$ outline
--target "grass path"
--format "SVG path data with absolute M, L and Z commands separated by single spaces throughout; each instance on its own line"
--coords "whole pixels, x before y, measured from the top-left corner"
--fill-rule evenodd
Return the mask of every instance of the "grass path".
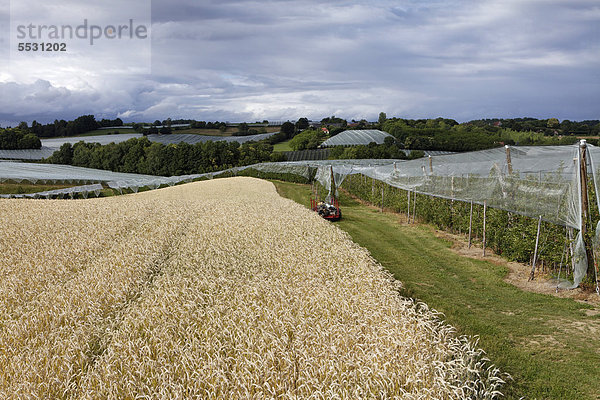
M 514 381 L 504 389 L 507 398 L 552 399 L 600 399 L 600 313 L 591 306 L 567 299 L 523 291 L 503 281 L 508 271 L 505 266 L 459 256 L 450 250 L 451 242 L 436 237 L 429 226 L 409 226 L 401 224 L 397 215 L 379 212 L 342 195 L 341 202 L 344 218 L 337 225 L 350 234 L 355 242 L 368 249 L 374 257 L 403 283 L 405 295 L 419 299 L 446 315 L 446 320 L 458 329 L 461 334 L 480 336 L 480 346 L 487 352 L 490 359 L 503 371 L 512 375 Z M 310 186 L 276 182 L 279 193 L 304 205 L 309 204 Z
M 287 141 L 281 142 L 274 145 L 274 151 L 277 152 L 282 152 L 293 151 L 293 150 L 289 145 L 290 140 Z
M 50 184 L 39 184 L 17 183 L 0 183 L 0 194 L 24 194 L 35 193 L 52 190 L 59 189 L 76 186 L 76 185 Z

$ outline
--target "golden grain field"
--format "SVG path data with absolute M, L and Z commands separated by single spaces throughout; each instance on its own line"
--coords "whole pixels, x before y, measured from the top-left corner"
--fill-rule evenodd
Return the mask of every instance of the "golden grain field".
M 501 383 L 497 369 L 488 366 L 473 342 L 455 336 L 452 328 L 441 323 L 433 310 L 398 296 L 398 284 L 368 254 L 339 229 L 299 205 L 278 196 L 272 183 L 250 178 L 232 178 L 190 184 L 132 195 L 90 200 L 0 200 L 0 399 L 85 399 L 305 399 L 488 398 L 496 396 Z

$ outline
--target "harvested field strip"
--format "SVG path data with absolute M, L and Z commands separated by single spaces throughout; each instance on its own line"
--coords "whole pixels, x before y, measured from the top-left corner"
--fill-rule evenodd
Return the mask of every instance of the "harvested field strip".
M 18 222 L 24 214 L 36 214 L 46 228 L 69 215 L 68 207 L 72 207 L 73 233 L 66 242 L 50 234 L 43 250 L 52 254 L 53 249 L 67 254 L 54 265 L 61 270 L 51 280 L 33 279 L 42 289 L 27 289 L 27 276 L 47 273 L 48 269 L 29 243 L 19 255 L 19 241 L 38 239 L 33 232 L 30 237 L 2 235 L 1 250 L 12 250 L 12 265 L 30 265 L 28 274 L 15 270 L 3 275 L 2 282 L 16 280 L 15 292 L 35 291 L 27 302 L 9 301 L 0 322 L 0 398 L 193 398 L 395 398 L 444 398 L 493 397 L 500 385 L 499 372 L 489 367 L 473 343 L 458 337 L 425 306 L 398 296 L 399 285 L 368 254 L 340 230 L 300 206 L 277 195 L 272 184 L 246 177 L 202 182 L 127 196 L 60 203 L 19 200 L 1 203 L 13 208 L 4 218 Z M 95 253 L 70 270 L 64 266 L 69 254 L 84 254 L 89 247 Z M 94 244 L 75 240 L 86 234 Z

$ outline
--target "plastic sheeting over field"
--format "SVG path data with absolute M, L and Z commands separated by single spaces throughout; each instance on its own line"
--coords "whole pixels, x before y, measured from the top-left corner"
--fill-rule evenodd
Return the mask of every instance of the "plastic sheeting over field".
M 43 198 L 48 199 L 53 198 L 72 198 L 76 195 L 80 195 L 86 198 L 91 194 L 94 194 L 97 198 L 103 188 L 101 184 L 93 184 L 91 185 L 86 185 L 46 191 L 29 194 L 16 194 L 0 195 L 0 198 L 27 198 L 38 199 Z
M 481 204 L 537 218 L 540 214 L 544 220 L 557 224 L 579 229 L 581 224 L 581 209 L 579 195 L 578 146 L 548 146 L 543 147 L 514 147 L 510 149 L 511 167 L 507 161 L 507 154 L 504 148 L 437 156 L 408 161 L 398 160 L 325 160 L 267 163 L 235 168 L 219 172 L 172 177 L 131 174 L 62 165 L 7 162 L 0 162 L 0 180 L 27 180 L 33 183 L 38 181 L 97 182 L 112 182 L 118 187 L 170 184 L 201 178 L 208 178 L 229 173 L 234 174 L 250 167 L 260 172 L 294 174 L 310 180 L 314 175 L 325 186 L 330 187 L 331 168 L 337 186 L 350 174 L 361 174 L 384 182 L 392 186 L 423 194 Z M 600 149 L 589 146 L 591 159 L 595 153 L 600 160 Z
M 74 144 L 81 141 L 88 143 L 98 143 L 102 145 L 106 145 L 112 143 L 120 143 L 131 139 L 144 137 L 142 134 L 132 133 L 116 134 L 79 137 L 74 137 L 42 139 L 42 149 L 14 150 L 0 150 L 0 159 L 9 160 L 41 160 L 49 157 L 65 143 L 69 143 Z M 177 144 L 182 143 L 195 144 L 210 141 L 216 141 L 237 142 L 241 144 L 251 141 L 258 141 L 263 140 L 275 134 L 276 133 L 267 133 L 245 136 L 212 136 L 193 134 L 168 134 L 164 135 L 156 134 L 152 134 L 146 136 L 150 141 L 165 144 Z
M 409 161 L 397 160 L 329 160 L 268 163 L 236 168 L 226 171 L 167 178 L 147 175 L 131 174 L 62 165 L 0 162 L 0 180 L 27 180 L 33 183 L 39 181 L 100 182 L 120 182 L 118 186 L 135 185 L 141 187 L 147 184 L 171 184 L 204 177 L 211 178 L 228 172 L 233 173 L 249 168 L 263 172 L 295 174 L 310 179 L 315 175 L 324 186 L 330 187 L 331 167 L 337 186 L 350 174 L 362 174 L 399 188 L 433 196 L 482 204 L 486 202 L 488 206 L 543 219 L 553 223 L 579 229 L 581 224 L 581 209 L 579 195 L 578 146 L 548 146 L 544 147 L 511 147 L 510 152 L 511 166 L 504 148 L 423 158 Z M 589 146 L 591 159 L 600 159 L 600 149 Z
M 131 139 L 144 137 L 142 134 L 132 133 L 128 133 L 124 134 L 114 134 L 90 136 L 72 137 L 42 139 L 42 145 L 49 148 L 58 149 L 64 144 L 67 143 L 74 144 L 81 141 L 88 143 L 98 143 L 102 145 L 106 145 L 112 143 L 120 143 Z
M 244 143 L 248 141 L 258 141 L 269 137 L 275 133 L 271 133 L 243 136 L 211 136 L 195 134 L 186 134 L 174 133 L 172 134 L 152 134 L 145 136 L 152 142 L 156 142 L 166 144 L 175 144 L 184 143 L 193 144 L 210 141 L 223 141 Z M 73 137 L 46 139 L 42 140 L 43 146 L 57 149 L 65 143 L 69 143 L 73 144 L 82 141 L 89 143 L 98 143 L 102 145 L 106 145 L 112 143 L 120 143 L 135 138 L 142 138 L 143 134 L 130 133 L 132 134 L 125 134 L 103 135 L 83 137 Z
M 57 181 L 72 183 L 83 182 L 101 182 L 115 180 L 128 180 L 151 179 L 156 179 L 157 177 L 149 175 L 145 175 L 124 173 L 118 173 L 110 171 L 63 165 L 51 164 L 43 164 L 12 162 L 0 162 L 0 182 L 10 180 L 19 182 L 25 180 L 32 183 L 58 182 Z
M 30 149 L 8 150 L 0 150 L 0 159 L 11 160 L 41 160 L 50 157 L 58 149 L 43 146 L 41 149 Z
M 373 142 L 379 144 L 383 144 L 386 137 L 394 137 L 388 133 L 378 130 L 347 130 L 334 136 L 322 143 L 321 147 L 344 146 L 363 145 L 367 145 Z
M 153 142 L 157 142 L 165 144 L 176 144 L 184 142 L 190 144 L 195 144 L 210 141 L 220 141 L 244 143 L 251 141 L 258 141 L 263 140 L 275 134 L 276 133 L 265 133 L 261 134 L 242 136 L 209 136 L 193 134 L 180 134 L 158 135 L 147 135 L 148 139 Z
M 203 178 L 212 178 L 215 173 L 166 177 L 127 173 L 123 173 L 64 165 L 11 162 L 0 162 L 0 182 L 10 181 L 19 183 L 24 181 L 35 184 L 40 183 L 105 183 L 109 187 L 121 192 L 125 189 L 137 192 L 138 188 L 146 187 L 150 189 L 155 189 L 164 185 L 172 186 L 182 182 L 190 182 L 195 179 Z M 60 189 L 56 191 L 49 191 L 52 198 L 58 197 L 62 194 L 84 194 L 94 192 L 99 188 L 95 185 L 86 185 L 73 188 Z M 2 197 L 48 198 L 45 192 L 26 195 L 6 195 Z
M 232 175 L 249 168 L 266 173 L 291 174 L 301 176 L 308 180 L 314 178 L 326 187 L 331 187 L 332 172 L 336 188 L 351 174 L 362 174 L 398 188 L 426 195 L 480 204 L 536 218 L 541 217 L 546 221 L 580 230 L 582 223 L 581 212 L 579 154 L 579 145 L 571 146 L 523 147 L 500 148 L 468 153 L 443 155 L 407 161 L 399 160 L 335 160 L 268 163 L 235 168 L 219 172 L 173 177 L 161 177 L 132 174 L 124 174 L 58 165 L 11 163 L 0 163 L 0 180 L 10 179 L 75 181 L 108 182 L 108 186 L 116 190 L 128 189 L 134 191 L 143 186 L 152 188 L 198 179 Z M 575 248 L 577 262 L 575 274 L 575 287 L 579 284 L 587 269 L 583 240 L 579 234 Z M 600 158 L 600 149 L 588 145 L 590 163 L 593 167 Z M 600 174 L 595 173 L 594 183 L 600 187 Z

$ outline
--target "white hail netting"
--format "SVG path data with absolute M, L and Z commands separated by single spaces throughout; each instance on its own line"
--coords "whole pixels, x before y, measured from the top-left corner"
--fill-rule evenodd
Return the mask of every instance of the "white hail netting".
M 589 157 L 592 173 L 596 198 L 596 201 L 600 209 L 600 195 L 599 190 L 600 170 L 596 168 L 595 161 L 596 159 L 600 159 L 600 149 L 596 147 L 589 146 Z M 593 244 L 595 251 L 599 251 L 600 247 L 600 220 L 596 227 Z M 596 265 L 594 271 L 596 275 L 596 290 L 598 294 L 600 294 L 600 290 L 598 286 L 598 277 L 597 273 L 598 271 Z
M 325 188 L 332 188 L 331 178 L 333 174 L 335 190 L 339 187 L 347 176 L 353 174 L 362 174 L 398 188 L 432 196 L 480 204 L 485 202 L 488 206 L 536 218 L 541 216 L 542 220 L 582 230 L 579 164 L 579 145 L 571 146 L 526 147 L 510 148 L 510 173 L 506 148 L 493 149 L 468 153 L 446 155 L 407 161 L 388 162 L 381 165 L 374 165 L 374 160 L 326 162 L 319 165 L 315 177 Z M 576 288 L 585 276 L 587 269 L 587 261 L 583 239 L 580 232 L 576 238 L 574 253 L 574 283 L 561 285 L 566 288 Z M 600 155 L 600 150 L 589 145 L 591 161 L 594 154 Z
M 64 165 L 24 163 L 18 162 L 0 162 L 0 183 L 6 181 L 40 183 L 94 183 L 105 182 L 108 187 L 118 190 L 127 189 L 135 191 L 142 187 L 147 187 L 154 190 L 162 185 L 172 185 L 183 182 L 187 182 L 204 177 L 212 177 L 212 174 L 201 174 L 166 177 L 128 173 L 122 173 Z M 48 192 L 51 195 L 86 193 L 96 192 L 97 186 L 90 190 L 86 185 L 78 188 L 69 188 Z M 47 197 L 47 192 L 42 192 L 23 196 L 9 195 L 9 197 Z
M 196 179 L 211 178 L 224 174 L 235 174 L 246 169 L 252 169 L 266 173 L 294 174 L 310 180 L 313 176 L 325 187 L 330 189 L 332 172 L 336 190 L 349 174 L 362 174 L 398 188 L 432 196 L 480 204 L 486 202 L 488 206 L 536 218 L 541 216 L 544 221 L 581 230 L 581 208 L 578 145 L 570 146 L 510 147 L 510 154 L 512 171 L 510 175 L 506 149 L 502 148 L 466 153 L 443 155 L 407 161 L 401 160 L 337 160 L 264 163 L 212 173 L 167 177 L 148 176 L 133 174 L 125 174 L 59 165 L 11 163 L 0 162 L 0 181 L 7 179 L 17 180 L 76 181 L 107 182 L 110 187 L 117 190 L 128 189 L 136 191 L 141 187 L 155 188 L 165 184 L 171 185 Z M 574 283 L 571 287 L 577 287 L 587 271 L 587 261 L 583 239 L 580 233 L 576 239 L 574 259 Z M 589 157 L 592 167 L 594 158 L 600 159 L 600 149 L 588 144 Z M 600 175 L 594 168 L 594 182 L 597 186 Z
M 0 198 L 28 198 L 39 199 L 44 198 L 48 199 L 53 198 L 59 198 L 72 197 L 79 194 L 86 198 L 93 193 L 97 198 L 103 188 L 101 184 L 94 184 L 90 185 L 86 185 L 46 191 L 29 194 L 6 194 L 0 195 Z

